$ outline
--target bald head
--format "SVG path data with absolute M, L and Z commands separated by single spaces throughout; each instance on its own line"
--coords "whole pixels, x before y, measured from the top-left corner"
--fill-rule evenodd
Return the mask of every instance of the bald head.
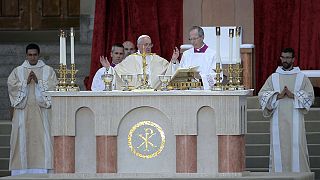
M 130 41 L 125 41 L 124 43 L 123 41 L 124 51 L 125 55 L 124 53 L 124 58 L 131 54 L 132 54 L 137 51 L 136 50 L 136 49 L 134 44 Z

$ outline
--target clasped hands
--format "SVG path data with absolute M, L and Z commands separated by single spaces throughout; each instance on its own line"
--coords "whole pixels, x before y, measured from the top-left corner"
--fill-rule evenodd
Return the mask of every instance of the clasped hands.
M 36 75 L 32 70 L 29 74 L 27 81 L 27 85 L 28 84 L 30 83 L 32 79 L 36 82 L 34 83 L 38 83 L 38 80 Z
M 294 94 L 286 87 L 288 86 L 285 86 L 281 93 L 277 95 L 277 100 L 285 98 L 287 96 L 289 98 L 293 99 L 294 98 Z

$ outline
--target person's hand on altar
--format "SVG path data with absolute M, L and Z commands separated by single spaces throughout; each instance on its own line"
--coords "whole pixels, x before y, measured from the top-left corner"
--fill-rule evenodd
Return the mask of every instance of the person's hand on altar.
M 100 61 L 101 65 L 107 69 L 111 68 L 110 67 L 110 64 L 107 58 L 108 57 L 102 56 L 100 56 Z
M 171 57 L 171 62 L 175 64 L 179 62 L 178 58 L 180 54 L 179 50 L 176 46 L 173 50 L 172 59 Z

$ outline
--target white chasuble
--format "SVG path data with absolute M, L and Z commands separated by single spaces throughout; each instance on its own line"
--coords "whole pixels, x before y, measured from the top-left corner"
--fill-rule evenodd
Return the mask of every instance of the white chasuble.
M 270 159 L 269 168 L 270 172 L 310 172 L 306 136 L 305 131 L 304 116 L 310 108 L 314 99 L 314 94 L 312 85 L 309 79 L 302 73 L 301 73 L 299 68 L 297 67 L 290 71 L 284 71 L 281 66 L 267 80 L 259 92 L 259 101 L 263 111 L 263 116 L 271 118 L 270 127 Z M 282 99 L 277 100 L 277 95 L 283 90 L 285 86 L 294 94 L 294 99 L 286 97 Z
M 119 89 L 123 86 L 124 82 L 121 80 L 121 75 L 133 75 L 133 80 L 129 85 L 136 87 L 140 86 L 141 82 L 138 81 L 137 76 L 138 74 L 142 74 L 143 72 L 143 62 L 141 54 L 137 53 L 134 53 L 125 58 L 122 62 L 116 65 L 114 69 L 116 74 L 116 88 Z M 146 72 L 149 76 L 148 83 L 153 89 L 155 89 L 159 88 L 160 84 L 161 84 L 158 75 L 168 74 L 169 75 L 173 74 L 172 71 L 172 63 L 170 63 L 165 59 L 155 54 L 151 54 L 153 55 L 147 55 L 146 60 Z
M 51 97 L 44 95 L 44 92 L 50 90 L 54 90 L 57 83 L 56 75 L 53 69 L 45 64 L 40 59 L 37 64 L 32 67 L 27 60 L 22 65 L 14 69 L 8 78 L 8 89 L 11 105 L 14 109 L 14 112 L 12 122 L 12 130 L 10 144 L 10 162 L 9 166 L 10 170 L 33 169 L 52 169 L 52 145 L 50 131 L 50 121 L 49 116 L 51 105 Z M 31 71 L 35 73 L 39 82 L 37 84 L 33 80 L 27 85 L 27 80 L 28 76 Z

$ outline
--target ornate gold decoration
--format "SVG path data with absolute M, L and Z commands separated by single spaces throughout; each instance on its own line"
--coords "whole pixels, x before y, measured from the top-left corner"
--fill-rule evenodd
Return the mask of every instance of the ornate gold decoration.
M 216 64 L 216 69 L 212 69 L 214 70 L 216 74 L 214 80 L 215 78 L 216 82 L 212 88 L 212 90 L 216 91 L 220 91 L 224 90 L 223 86 L 221 80 L 222 82 L 221 72 L 223 71 L 222 66 L 219 62 L 217 63 Z
M 137 156 L 141 158 L 148 159 L 158 156 L 161 153 L 165 146 L 165 134 L 161 127 L 157 124 L 151 121 L 142 121 L 134 125 L 130 130 L 128 136 L 128 145 L 132 153 Z
M 142 83 L 141 84 L 138 88 L 139 89 L 152 89 L 152 87 L 148 84 L 149 80 L 150 77 L 148 75 L 146 71 L 147 71 L 147 67 L 148 65 L 146 59 L 146 57 L 150 55 L 151 56 L 155 54 L 153 53 L 146 53 L 144 49 L 142 53 L 143 54 L 135 54 L 141 56 L 142 58 L 142 67 L 143 73 L 138 76 L 138 80 Z

